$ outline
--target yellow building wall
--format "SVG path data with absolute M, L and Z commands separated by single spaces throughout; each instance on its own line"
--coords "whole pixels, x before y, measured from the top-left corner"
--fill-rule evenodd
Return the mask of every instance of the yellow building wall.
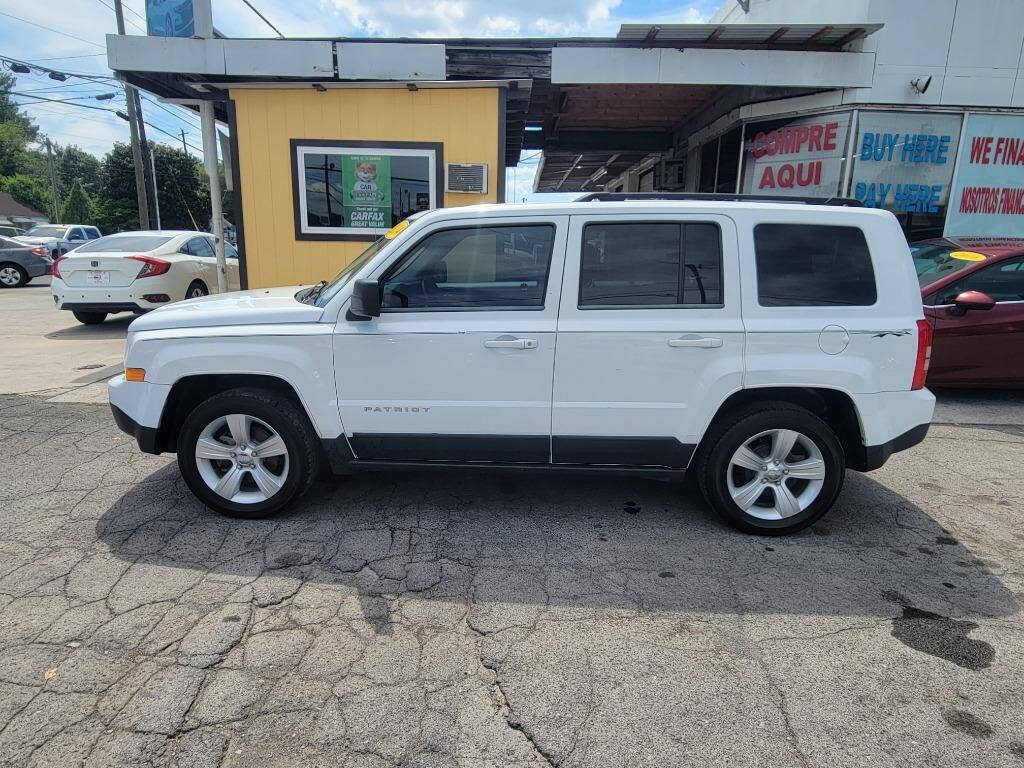
M 498 174 L 504 171 L 498 152 L 500 91 L 496 88 L 390 89 L 267 89 L 232 89 L 229 94 L 235 103 L 238 150 L 238 184 L 241 194 L 248 287 L 252 288 L 309 283 L 330 278 L 359 254 L 370 243 L 358 241 L 316 241 L 296 239 L 290 139 L 326 140 L 442 142 L 444 163 L 461 162 L 488 163 L 487 194 L 444 194 L 444 207 L 497 202 Z M 436 168 L 443 181 L 444 167 Z

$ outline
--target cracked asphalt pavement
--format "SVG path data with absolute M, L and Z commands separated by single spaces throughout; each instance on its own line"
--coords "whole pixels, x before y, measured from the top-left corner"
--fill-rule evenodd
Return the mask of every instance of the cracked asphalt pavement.
M 720 525 L 691 490 L 647 480 L 488 474 L 378 473 L 318 486 L 287 515 L 260 521 L 232 521 L 205 510 L 187 491 L 171 457 L 148 457 L 116 429 L 104 404 L 74 402 L 75 387 L 0 396 L 0 766 L 459 766 L 1008 766 L 1024 766 L 1024 567 L 1024 530 L 1020 523 L 1024 485 L 1024 402 L 1018 396 L 948 398 L 927 441 L 868 476 L 850 472 L 837 506 L 822 522 L 800 535 L 779 540 L 745 536 Z

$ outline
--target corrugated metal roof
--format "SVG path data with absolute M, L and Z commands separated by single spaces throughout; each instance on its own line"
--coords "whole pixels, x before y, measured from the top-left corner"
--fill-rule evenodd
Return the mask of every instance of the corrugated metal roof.
M 641 42 L 709 44 L 749 46 L 758 45 L 837 47 L 869 35 L 881 29 L 883 25 L 876 23 L 852 24 L 755 24 L 740 23 L 736 24 L 622 24 L 616 38 L 622 41 Z

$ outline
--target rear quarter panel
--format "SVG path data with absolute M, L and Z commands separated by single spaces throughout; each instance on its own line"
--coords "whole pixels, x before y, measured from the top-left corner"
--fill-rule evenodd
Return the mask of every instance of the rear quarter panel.
M 743 317 L 747 335 L 745 387 L 786 386 L 819 387 L 839 390 L 850 394 L 901 391 L 910 389 L 916 357 L 917 343 L 916 321 L 923 316 L 920 293 L 910 252 L 895 217 L 884 211 L 793 206 L 791 210 L 765 212 L 755 208 L 737 216 L 743 281 Z M 826 306 L 764 307 L 759 304 L 753 227 L 760 223 L 792 223 L 859 227 L 863 232 L 870 251 L 878 298 L 873 306 Z

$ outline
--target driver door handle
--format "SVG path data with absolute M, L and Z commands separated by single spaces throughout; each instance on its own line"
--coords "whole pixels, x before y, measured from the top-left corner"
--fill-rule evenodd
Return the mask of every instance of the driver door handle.
M 723 342 L 721 338 L 709 337 L 702 337 L 692 334 L 681 337 L 667 340 L 668 346 L 675 348 L 718 348 L 722 346 Z
M 505 335 L 497 338 L 484 341 L 484 347 L 489 348 L 524 349 L 533 349 L 537 348 L 537 341 L 533 339 L 519 338 Z

